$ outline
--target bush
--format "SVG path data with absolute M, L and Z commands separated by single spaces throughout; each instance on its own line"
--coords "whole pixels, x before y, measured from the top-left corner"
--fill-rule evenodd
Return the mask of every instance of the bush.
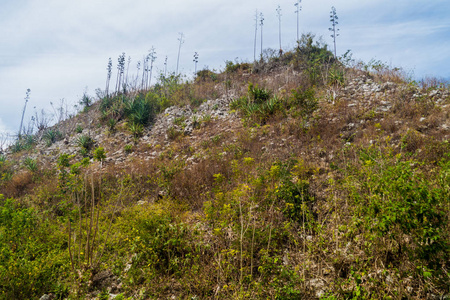
M 258 85 L 253 85 L 251 82 L 248 87 L 248 93 L 247 97 L 242 97 L 237 99 L 230 103 L 230 109 L 240 109 L 241 111 L 247 119 L 247 121 L 256 122 L 260 124 L 265 124 L 270 117 L 274 115 L 278 112 L 284 112 L 284 107 L 283 100 L 275 96 L 271 97 L 271 93 L 264 89 L 259 88 Z
M 117 122 L 115 119 L 111 118 L 108 120 L 107 127 L 108 125 L 108 129 L 112 134 L 115 131 Z
M 45 293 L 51 291 L 55 291 L 56 282 L 60 282 L 60 276 L 69 271 L 69 265 L 67 257 L 61 249 L 64 249 L 63 244 L 64 238 L 60 235 L 54 235 L 58 232 L 46 221 L 40 220 L 33 209 L 21 207 L 15 200 L 11 199 L 4 200 L 0 198 L 0 299 L 37 299 Z
M 130 230 L 130 246 L 137 254 L 133 260 L 133 265 L 130 274 L 136 280 L 151 280 L 159 277 L 163 275 L 172 275 L 179 276 L 186 272 L 190 272 L 192 264 L 196 256 L 196 249 L 200 249 L 200 245 L 195 245 L 190 240 L 190 234 L 187 226 L 170 216 L 169 211 L 157 206 L 135 209 L 129 213 L 132 221 L 124 224 L 127 227 L 131 226 Z
M 306 88 L 300 87 L 296 90 L 292 90 L 290 95 L 289 102 L 290 106 L 294 107 L 298 107 L 303 118 L 309 118 L 312 114 L 312 113 L 318 109 L 318 101 L 315 97 L 315 90 L 312 88 Z
M 103 161 L 106 157 L 106 152 L 103 147 L 99 147 L 95 149 L 93 154 L 93 158 L 98 161 L 103 162 Z
M 250 70 L 251 68 L 251 64 L 249 63 L 240 63 L 236 61 L 235 63 L 227 60 L 225 63 L 225 72 L 228 73 L 233 73 L 238 71 L 239 70 L 245 71 L 246 70 Z
M 411 160 L 400 161 L 401 154 L 391 158 L 389 155 L 380 155 L 376 149 L 372 150 L 368 149 L 360 154 L 364 165 L 355 170 L 354 178 L 359 178 L 358 183 L 349 178 L 348 184 L 353 206 L 355 208 L 351 234 L 364 234 L 367 240 L 374 241 L 366 245 L 366 253 L 373 257 L 380 254 L 385 264 L 398 265 L 407 257 L 418 269 L 409 270 L 423 278 L 422 270 L 427 270 L 433 278 L 435 284 L 443 288 L 446 275 L 441 272 L 447 268 L 450 257 L 450 248 L 448 228 L 448 201 L 449 197 L 448 186 L 448 176 L 450 169 L 450 164 L 444 160 L 433 172 L 434 176 L 428 176 L 421 172 L 421 164 Z
M 196 82 L 200 81 L 204 81 L 208 80 L 217 81 L 217 74 L 207 69 L 197 71 L 195 80 Z
M 269 99 L 270 99 L 270 95 L 271 96 L 269 91 L 265 89 L 259 88 L 257 84 L 253 86 L 253 83 L 249 83 L 248 88 L 248 90 L 249 100 L 254 103 L 259 104 L 263 103 Z
M 152 122 L 155 115 L 155 107 L 153 107 L 153 103 L 147 100 L 143 95 L 139 95 L 132 101 L 127 102 L 125 105 L 125 109 L 124 111 L 126 116 L 131 123 L 140 125 L 145 126 Z

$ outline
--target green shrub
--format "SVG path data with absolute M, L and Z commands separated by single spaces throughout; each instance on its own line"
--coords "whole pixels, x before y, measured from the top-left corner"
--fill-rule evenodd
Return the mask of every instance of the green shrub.
M 300 109 L 300 113 L 302 117 L 307 118 L 311 116 L 313 112 L 318 109 L 318 101 L 315 97 L 315 90 L 312 88 L 306 88 L 300 87 L 296 90 L 292 90 L 291 95 L 289 99 L 290 106 L 297 107 Z
M 11 199 L 4 200 L 0 198 L 0 299 L 37 299 L 45 293 L 56 291 L 56 282 L 61 282 L 60 277 L 69 272 L 69 265 L 67 257 L 64 252 L 63 237 L 48 221 L 39 219 L 33 209 L 21 207 L 15 200 Z
M 196 73 L 196 76 L 195 80 L 198 81 L 204 81 L 209 80 L 216 81 L 217 79 L 217 74 L 207 69 L 203 69 L 205 70 L 201 70 Z
M 80 105 L 82 105 L 84 110 L 87 110 L 92 104 L 92 100 L 86 92 L 84 92 L 82 97 L 79 102 Z
M 93 158 L 98 161 L 103 162 L 103 161 L 106 157 L 106 152 L 103 147 L 99 147 L 95 149 L 93 154 Z
M 421 273 L 424 267 L 438 286 L 443 284 L 443 269 L 447 268 L 450 257 L 450 248 L 448 228 L 448 214 L 449 189 L 448 181 L 450 170 L 450 164 L 447 160 L 443 160 L 430 176 L 421 172 L 421 164 L 412 160 L 401 160 L 401 155 L 391 157 L 380 153 L 378 149 L 365 149 L 360 154 L 363 165 L 355 170 L 355 174 L 348 179 L 350 198 L 355 209 L 351 235 L 361 233 L 365 235 L 367 240 L 374 241 L 367 244 L 365 251 L 371 255 L 388 248 L 391 253 L 399 259 L 407 256 L 419 269 L 419 276 L 425 276 Z M 360 179 L 356 183 L 355 178 Z M 394 264 L 399 262 L 389 262 Z
M 225 72 L 228 73 L 233 73 L 238 71 L 239 70 L 244 70 L 242 71 L 249 70 L 250 70 L 252 65 L 249 63 L 243 63 L 228 61 L 228 59 L 225 63 Z
M 24 150 L 24 146 L 22 142 L 20 140 L 16 140 L 10 147 L 12 153 L 16 153 L 21 151 Z
M 196 249 L 200 249 L 200 245 L 195 245 L 191 240 L 189 231 L 187 226 L 170 216 L 169 211 L 156 207 L 149 207 L 135 209 L 129 213 L 132 221 L 123 224 L 130 231 L 129 240 L 131 249 L 137 253 L 133 260 L 133 265 L 129 274 L 135 281 L 144 280 L 151 280 L 159 277 L 163 275 L 172 275 L 179 276 L 186 272 L 190 272 L 193 263 L 196 258 Z
M 251 82 L 248 87 L 248 96 L 239 98 L 230 103 L 230 109 L 239 109 L 243 114 L 247 120 L 247 121 L 256 122 L 260 124 L 265 124 L 268 119 L 272 116 L 279 112 L 283 112 L 285 107 L 284 101 L 276 96 L 271 97 L 271 93 L 265 89 L 261 89 L 256 85 L 255 87 Z

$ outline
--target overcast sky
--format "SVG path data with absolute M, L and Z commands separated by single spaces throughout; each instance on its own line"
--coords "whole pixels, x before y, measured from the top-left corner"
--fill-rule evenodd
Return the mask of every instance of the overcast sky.
M 25 122 L 34 114 L 34 107 L 52 112 L 50 101 L 56 106 L 62 98 L 71 105 L 77 103 L 86 89 L 89 95 L 94 95 L 96 88 L 105 88 L 107 60 L 112 57 L 115 71 L 118 56 L 123 52 L 132 59 L 129 72 L 136 72 L 136 65 L 153 45 L 158 55 L 154 65 L 158 71 L 164 70 L 164 59 L 168 56 L 168 71 L 175 72 L 176 66 L 179 32 L 184 33 L 185 41 L 181 48 L 180 71 L 185 74 L 192 74 L 194 70 L 193 56 L 196 51 L 199 55 L 198 68 L 222 69 L 226 60 L 253 61 L 254 15 L 256 9 L 264 14 L 263 48 L 278 48 L 278 21 L 276 9 L 279 4 L 282 10 L 282 44 L 284 49 L 294 48 L 296 38 L 296 28 L 295 0 L 225 0 L 174 0 L 160 1 L 138 0 L 80 0 L 74 1 L 52 0 L 0 0 L 0 132 L 18 133 L 27 88 L 31 89 Z M 300 16 L 300 33 L 312 32 L 331 45 L 329 16 L 332 5 L 336 7 L 339 20 L 340 35 L 337 41 L 338 56 L 351 49 L 353 57 L 367 62 L 373 58 L 405 69 L 418 79 L 425 76 L 450 78 L 450 0 L 334 0 L 302 0 Z

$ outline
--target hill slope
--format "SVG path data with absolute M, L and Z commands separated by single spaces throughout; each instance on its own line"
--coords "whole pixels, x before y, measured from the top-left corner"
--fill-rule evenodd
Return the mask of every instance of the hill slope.
M 44 294 L 60 299 L 113 299 L 217 299 L 414 298 L 437 298 L 449 293 L 450 144 L 450 96 L 448 86 L 431 81 L 418 83 L 407 81 L 400 71 L 377 65 L 344 65 L 323 48 L 308 43 L 293 52 L 252 64 L 228 62 L 225 72 L 200 71 L 193 82 L 184 82 L 177 76 L 162 77 L 150 90 L 131 90 L 103 97 L 76 116 L 19 141 L 1 158 L 0 287 L 2 299 L 38 298 Z

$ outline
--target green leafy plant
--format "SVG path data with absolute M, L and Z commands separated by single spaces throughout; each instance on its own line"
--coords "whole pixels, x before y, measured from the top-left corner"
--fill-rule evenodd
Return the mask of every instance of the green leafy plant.
M 106 156 L 106 152 L 104 148 L 103 147 L 99 147 L 94 150 L 93 155 L 94 160 L 99 161 L 100 161 L 102 165 L 104 160 L 105 160 Z
M 305 118 L 309 118 L 312 114 L 312 113 L 318 109 L 318 101 L 315 96 L 315 90 L 312 88 L 306 88 L 300 87 L 296 90 L 292 90 L 290 98 L 290 106 L 297 106 L 300 110 L 300 114 Z
M 0 277 L 1 285 L 0 298 L 5 299 L 36 299 L 42 296 L 46 292 L 53 290 L 56 278 L 67 272 L 67 261 L 65 257 L 58 252 L 58 248 L 62 246 L 62 241 L 57 240 L 63 237 L 49 221 L 40 221 L 38 215 L 34 209 L 21 206 L 15 199 L 4 199 L 0 194 Z M 50 238 L 55 240 L 49 243 Z

